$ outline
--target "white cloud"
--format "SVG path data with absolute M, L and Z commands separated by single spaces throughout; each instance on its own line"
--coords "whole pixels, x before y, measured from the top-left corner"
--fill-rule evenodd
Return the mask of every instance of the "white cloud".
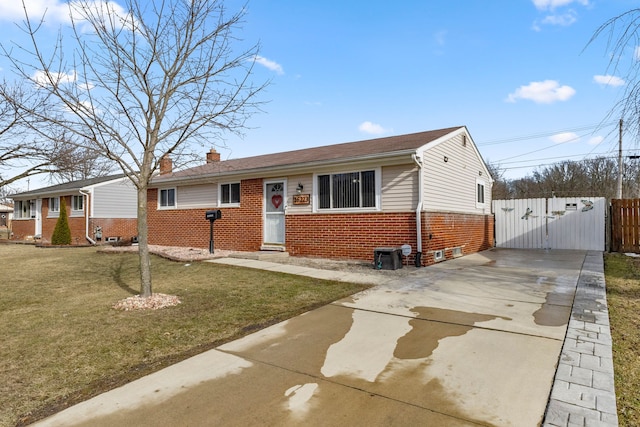
M 506 100 L 508 102 L 515 102 L 519 99 L 524 99 L 543 104 L 548 104 L 560 101 L 567 101 L 577 92 L 572 87 L 565 85 L 561 86 L 556 80 L 545 80 L 545 81 L 533 82 L 527 85 L 521 86 L 508 96 Z
M 569 26 L 577 21 L 577 13 L 572 10 L 565 13 L 553 15 L 549 15 L 542 19 L 541 24 L 548 25 L 565 26 Z
M 69 4 L 60 0 L 24 0 L 25 7 L 30 17 L 37 19 L 41 18 L 46 12 L 46 23 L 53 23 L 68 22 L 70 18 Z M 0 20 L 3 20 L 15 22 L 24 20 L 25 16 L 22 2 L 17 0 L 3 0 L 0 10 Z
M 634 57 L 636 61 L 640 61 L 640 46 L 636 46 L 634 52 Z
M 599 145 L 604 139 L 604 137 L 600 136 L 596 136 L 590 138 L 587 143 L 590 145 Z
M 593 79 L 596 83 L 603 85 L 612 86 L 614 87 L 623 86 L 626 82 L 622 79 L 616 76 L 608 75 L 595 75 Z
M 89 14 L 96 16 L 106 15 L 108 14 L 118 16 L 120 24 L 131 29 L 132 18 L 123 7 L 114 1 L 105 2 L 100 0 L 93 0 L 82 4 L 73 0 L 68 2 L 63 0 L 24 0 L 24 9 L 21 0 L 2 0 L 2 4 L 0 8 L 0 21 L 21 22 L 25 19 L 25 8 L 30 19 L 37 23 L 43 16 L 45 24 L 55 26 L 65 23 L 70 23 L 72 14 L 78 23 L 84 21 L 83 17 Z M 83 32 L 93 31 L 89 26 L 83 26 L 81 28 Z
M 274 71 L 279 75 L 283 75 L 284 71 L 282 66 L 276 62 L 259 55 L 256 55 L 253 60 L 257 63 L 263 66 L 272 71 Z
M 571 142 L 577 142 L 580 140 L 580 136 L 572 132 L 562 132 L 564 133 L 559 133 L 554 135 L 548 138 L 554 143 L 559 144 Z
M 77 74 L 74 70 L 68 73 L 46 72 L 41 70 L 34 73 L 32 79 L 37 85 L 42 86 L 49 86 L 51 81 L 55 82 L 57 84 L 63 84 L 75 82 L 77 79 Z
M 378 135 L 390 132 L 393 130 L 391 129 L 386 129 L 380 125 L 369 121 L 365 121 L 359 125 L 358 129 L 362 132 L 369 134 Z
M 532 0 L 535 7 L 539 10 L 553 10 L 559 7 L 567 6 L 573 3 L 577 3 L 585 6 L 589 6 L 589 0 Z

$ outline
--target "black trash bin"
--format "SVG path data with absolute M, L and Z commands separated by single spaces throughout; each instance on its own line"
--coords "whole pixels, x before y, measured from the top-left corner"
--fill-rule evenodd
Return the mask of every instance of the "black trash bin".
M 402 268 L 402 252 L 401 248 L 389 247 L 374 248 L 374 268 L 378 269 L 389 270 L 394 270 Z

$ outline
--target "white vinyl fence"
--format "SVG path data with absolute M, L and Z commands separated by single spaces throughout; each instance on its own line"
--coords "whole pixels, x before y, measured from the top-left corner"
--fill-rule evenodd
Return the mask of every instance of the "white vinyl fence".
M 575 197 L 569 198 L 494 200 L 492 205 L 495 219 L 495 230 L 496 246 L 504 248 L 542 249 L 556 249 L 605 250 L 605 226 L 606 198 L 597 197 Z

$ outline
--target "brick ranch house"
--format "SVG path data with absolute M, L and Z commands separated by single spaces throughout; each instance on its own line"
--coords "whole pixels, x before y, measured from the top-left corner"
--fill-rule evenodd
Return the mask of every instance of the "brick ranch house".
M 490 206 L 492 178 L 466 127 L 462 126 L 424 132 L 223 161 L 215 150 L 207 154 L 207 164 L 172 173 L 169 161 L 153 181 L 148 194 L 149 244 L 209 248 L 209 222 L 204 218 L 207 210 L 220 210 L 223 216 L 214 223 L 215 249 L 242 251 L 281 250 L 293 255 L 341 259 L 373 260 L 374 249 L 380 247 L 396 247 L 407 244 L 413 248 L 408 262 L 424 265 L 493 247 L 493 217 Z
M 130 180 L 123 175 L 114 175 L 70 182 L 12 195 L 14 201 L 13 238 L 17 240 L 39 240 L 43 243 L 50 242 L 60 211 L 61 199 L 65 200 L 69 224 L 71 231 L 73 244 L 95 243 L 101 240 L 113 240 L 117 238 L 131 238 L 137 235 L 137 192 Z

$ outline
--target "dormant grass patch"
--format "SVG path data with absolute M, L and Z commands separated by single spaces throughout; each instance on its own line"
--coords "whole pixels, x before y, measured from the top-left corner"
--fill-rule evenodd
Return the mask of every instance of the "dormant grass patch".
M 616 397 L 620 426 L 636 426 L 640 417 L 640 258 L 632 257 L 621 254 L 606 254 L 605 259 L 605 271 L 609 312 L 612 338 Z
M 113 305 L 139 294 L 139 275 L 136 253 L 101 254 L 94 248 L 38 248 L 28 245 L 2 244 L 0 250 L 0 385 L 0 426 L 25 425 L 76 403 L 243 335 L 362 290 L 367 286 L 198 262 L 174 262 L 158 257 L 152 257 L 153 292 L 178 298 L 180 302 L 160 309 L 115 309 Z

